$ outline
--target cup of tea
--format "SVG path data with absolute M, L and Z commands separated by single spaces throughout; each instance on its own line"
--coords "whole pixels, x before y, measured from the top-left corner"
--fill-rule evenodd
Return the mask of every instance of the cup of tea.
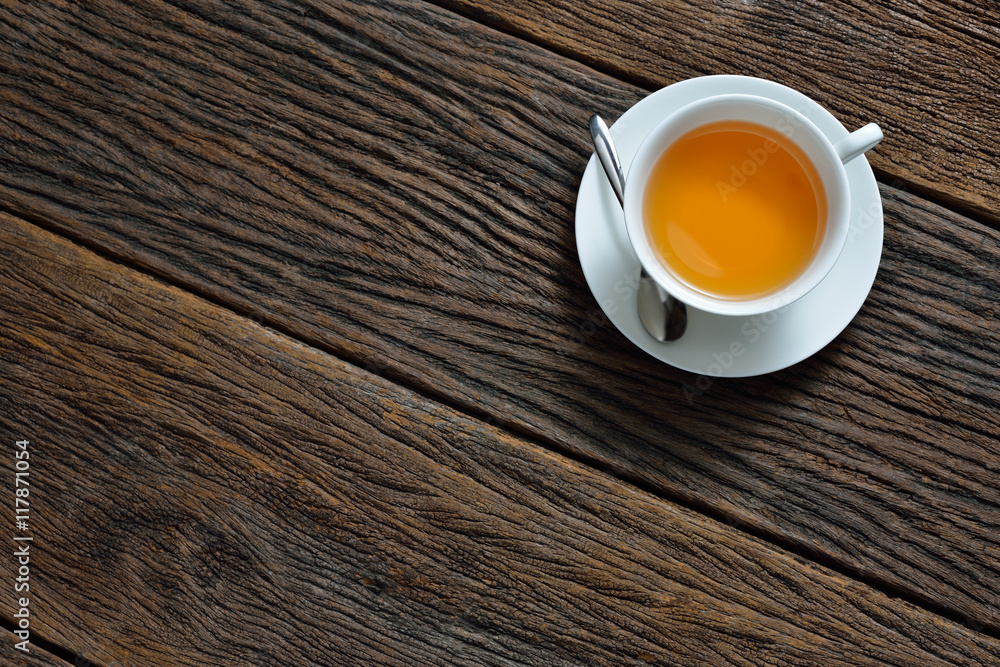
M 750 95 L 732 94 L 704 98 L 679 109 L 658 124 L 643 140 L 629 167 L 624 196 L 625 219 L 629 237 L 643 267 L 664 290 L 690 306 L 716 314 L 739 316 L 761 315 L 798 300 L 819 284 L 834 266 L 846 243 L 850 222 L 851 197 L 845 165 L 880 142 L 883 132 L 872 123 L 834 143 L 801 112 L 771 99 Z

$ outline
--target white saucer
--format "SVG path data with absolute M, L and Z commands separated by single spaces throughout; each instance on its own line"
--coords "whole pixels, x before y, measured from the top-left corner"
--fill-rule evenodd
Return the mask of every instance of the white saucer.
M 832 341 L 853 320 L 871 289 L 879 265 L 883 239 L 883 220 L 880 194 L 872 171 L 864 155 L 845 166 L 852 196 L 851 228 L 848 241 L 836 265 L 820 285 L 796 302 L 768 314 L 752 318 L 715 315 L 688 308 L 688 329 L 683 338 L 672 343 L 660 343 L 648 335 L 638 318 L 633 285 L 637 284 L 639 264 L 626 234 L 622 211 L 595 154 L 590 160 L 582 178 L 576 208 L 576 233 L 579 257 L 587 283 L 607 317 L 633 343 L 661 361 L 684 370 L 716 377 L 746 377 L 777 371 L 804 360 Z M 752 94 L 774 99 L 802 112 L 835 143 L 849 133 L 828 111 L 801 93 L 777 83 L 751 77 L 720 75 L 686 80 L 661 89 L 635 104 L 614 123 L 611 130 L 625 173 L 640 143 L 658 122 L 680 107 L 703 97 L 734 93 Z

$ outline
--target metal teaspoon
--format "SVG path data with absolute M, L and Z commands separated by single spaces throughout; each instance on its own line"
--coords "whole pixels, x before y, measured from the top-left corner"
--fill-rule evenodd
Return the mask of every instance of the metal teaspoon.
M 661 342 L 672 342 L 682 337 L 687 328 L 687 314 L 685 304 L 672 296 L 655 283 L 640 264 L 639 288 L 637 294 L 637 307 L 640 320 L 648 333 L 655 339 Z M 624 189 L 625 181 L 620 162 L 607 126 L 600 116 L 594 114 L 590 120 L 590 130 L 596 152 L 621 206 L 624 207 Z

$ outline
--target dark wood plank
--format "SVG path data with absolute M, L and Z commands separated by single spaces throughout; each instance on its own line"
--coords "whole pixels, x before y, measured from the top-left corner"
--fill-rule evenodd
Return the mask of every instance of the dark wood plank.
M 570 2 L 563 0 L 435 0 L 440 4 L 522 36 L 652 90 L 682 79 L 709 74 L 742 74 L 772 79 L 802 91 L 832 111 L 849 128 L 877 121 L 886 133 L 884 143 L 869 154 L 873 164 L 888 180 L 904 179 L 911 187 L 1000 225 L 1000 96 L 995 82 L 1000 78 L 1000 22 L 994 5 L 957 0 L 904 3 L 882 0 L 860 3 L 843 0 L 822 3 L 727 0 L 708 2 L 621 0 Z
M 0 431 L 31 439 L 34 575 L 46 584 L 33 591 L 39 632 L 97 663 L 204 665 L 375 663 L 549 665 L 575 664 L 852 665 L 979 665 L 1000 659 L 1000 641 L 901 602 L 569 459 L 509 435 L 199 299 L 105 260 L 25 223 L 0 214 L 0 309 L 7 324 L 0 332 Z M 10 576 L 10 559 L 2 559 L 1 572 Z
M 86 5 L 12 6 L 1 11 L 5 66 L 0 193 L 12 209 L 363 366 L 609 470 L 933 608 L 1000 630 L 1000 510 L 997 396 L 1000 343 L 996 317 L 1000 234 L 890 187 L 883 187 L 887 217 L 886 252 L 874 292 L 853 326 L 817 357 L 786 371 L 762 378 L 716 382 L 689 404 L 687 388 L 703 384 L 699 378 L 653 363 L 602 320 L 577 267 L 572 225 L 576 188 L 587 157 L 586 118 L 596 108 L 613 117 L 643 95 L 643 91 L 423 3 L 254 4 L 252 13 L 210 2 L 171 7 L 152 1 L 126 5 L 107 0 Z M 17 40 L 35 34 L 33 50 Z
M 28 653 L 24 652 L 15 648 L 15 644 L 22 640 L 8 631 L 4 631 L 0 646 L 0 664 L 12 667 L 91 667 L 87 665 L 75 666 L 30 643 Z

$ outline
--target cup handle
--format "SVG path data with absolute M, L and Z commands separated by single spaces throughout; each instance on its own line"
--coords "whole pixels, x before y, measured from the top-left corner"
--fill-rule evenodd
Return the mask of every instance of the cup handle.
M 877 124 L 870 123 L 857 130 L 835 144 L 835 149 L 843 164 L 846 164 L 875 146 L 883 139 L 883 133 Z

